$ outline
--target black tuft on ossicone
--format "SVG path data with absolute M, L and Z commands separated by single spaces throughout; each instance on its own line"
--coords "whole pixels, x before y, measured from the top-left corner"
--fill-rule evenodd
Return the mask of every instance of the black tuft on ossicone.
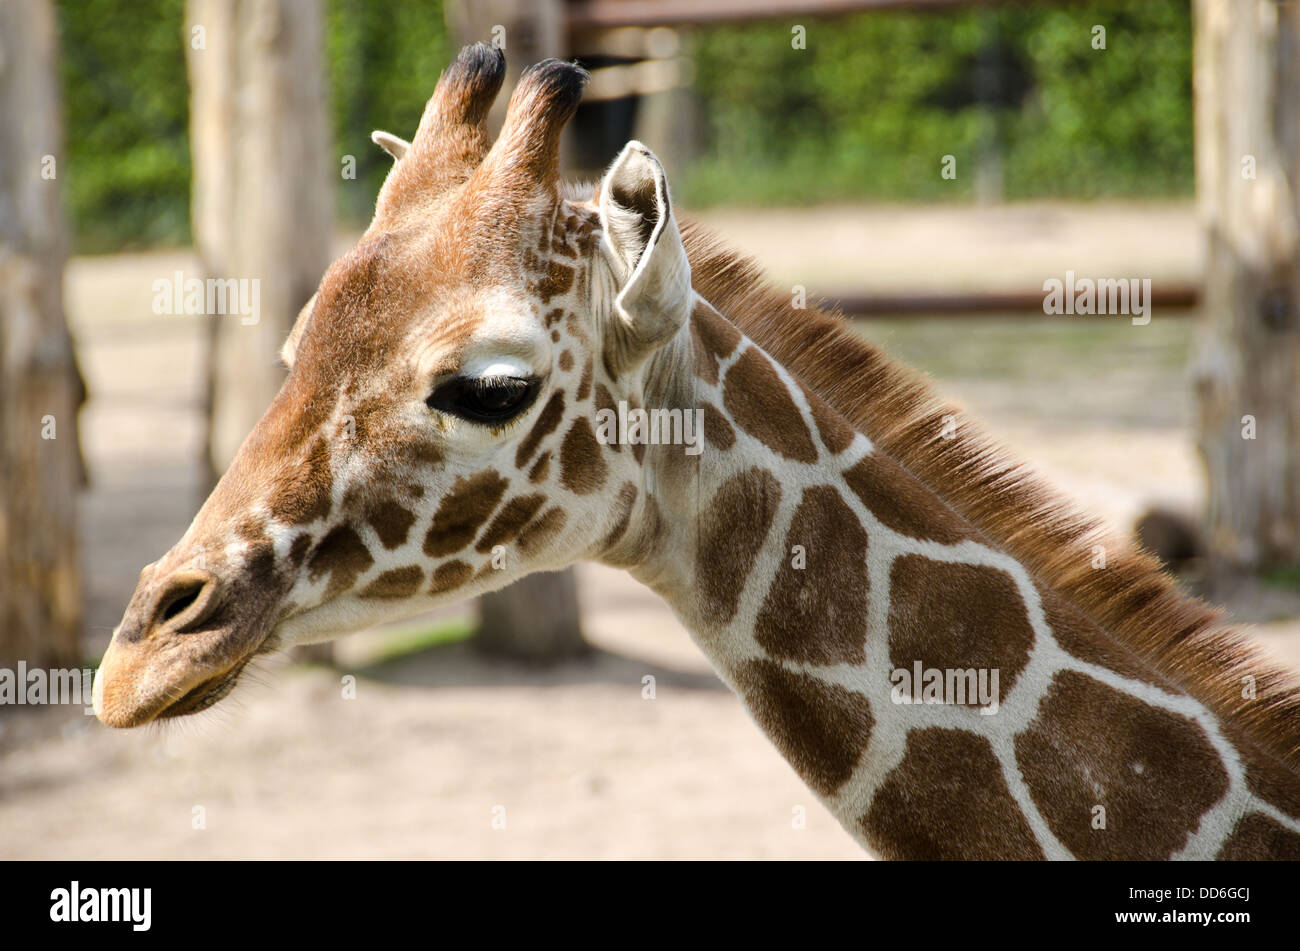
M 551 58 L 539 62 L 526 69 L 521 76 L 520 83 L 521 88 L 528 88 L 534 96 L 540 97 L 561 123 L 566 122 L 577 109 L 590 73 L 575 63 Z
M 464 46 L 443 77 L 449 88 L 457 90 L 458 98 L 464 103 L 467 122 L 477 122 L 485 117 L 503 83 L 506 71 L 505 55 L 501 48 L 485 42 Z

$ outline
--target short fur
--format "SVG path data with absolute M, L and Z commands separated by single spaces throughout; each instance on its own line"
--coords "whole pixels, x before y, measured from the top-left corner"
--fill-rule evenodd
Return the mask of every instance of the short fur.
M 858 336 L 840 314 L 821 309 L 795 310 L 790 297 L 770 287 L 756 263 L 732 251 L 699 224 L 684 221 L 682 231 L 696 290 L 746 334 L 1002 550 L 1021 562 L 1039 581 L 1061 593 L 1107 632 L 1286 764 L 1300 769 L 1300 683 L 1293 674 L 1266 657 L 1244 632 L 1223 623 L 1222 610 L 1183 593 L 1152 557 L 1137 550 L 1060 495 L 988 437 L 971 418 L 941 399 L 919 373 L 898 363 Z M 1092 569 L 1092 545 L 1106 545 L 1107 568 Z M 1242 698 L 1242 677 L 1255 676 L 1257 699 Z M 957 423 L 955 438 L 940 437 L 949 416 Z

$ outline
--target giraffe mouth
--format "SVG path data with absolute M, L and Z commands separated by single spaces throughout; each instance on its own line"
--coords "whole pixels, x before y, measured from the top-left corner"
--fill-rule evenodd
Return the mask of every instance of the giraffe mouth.
M 155 714 L 155 719 L 167 719 L 195 714 L 210 708 L 230 694 L 236 685 L 240 676 L 251 658 L 246 658 L 228 670 L 204 681 L 192 688 L 178 699 L 164 707 Z
M 257 648 L 230 662 L 209 666 L 203 677 L 185 676 L 185 667 L 193 667 L 183 659 L 159 661 L 156 656 L 124 648 L 116 643 L 110 645 L 95 676 L 93 698 L 94 712 L 105 725 L 117 728 L 132 728 L 156 721 L 193 715 L 209 709 L 229 695 L 252 660 L 262 654 L 275 652 L 277 645 L 273 638 L 264 638 Z

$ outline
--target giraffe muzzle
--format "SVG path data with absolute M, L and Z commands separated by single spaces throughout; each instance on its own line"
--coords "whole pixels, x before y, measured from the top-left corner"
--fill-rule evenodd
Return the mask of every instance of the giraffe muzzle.
M 237 584 L 208 569 L 183 568 L 164 573 L 156 565 L 145 569 L 96 674 L 92 700 L 96 715 L 106 725 L 123 728 L 139 726 L 155 720 L 197 713 L 215 704 L 232 690 L 249 660 L 261 649 L 270 626 L 264 616 L 270 612 L 256 607 L 258 600 L 240 596 Z

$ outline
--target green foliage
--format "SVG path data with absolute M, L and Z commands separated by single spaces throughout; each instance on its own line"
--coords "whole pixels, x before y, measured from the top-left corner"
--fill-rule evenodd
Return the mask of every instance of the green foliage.
M 62 93 L 64 103 L 66 153 L 59 169 L 79 251 L 108 251 L 140 246 L 183 243 L 189 240 L 190 165 L 185 0 L 59 0 Z M 352 223 L 367 221 L 378 189 L 391 160 L 369 141 L 371 129 L 386 128 L 408 139 L 415 131 L 423 106 L 449 56 L 441 3 L 375 3 L 362 0 L 331 0 L 328 13 L 327 44 L 337 153 L 356 156 L 357 179 L 339 181 L 340 216 Z
M 333 0 L 330 4 L 327 47 L 333 95 L 333 114 L 337 153 L 356 157 L 357 179 L 341 181 L 338 205 L 341 219 L 358 226 L 369 221 L 379 188 L 393 160 L 370 141 L 371 130 L 382 129 L 410 140 L 417 127 L 423 108 L 452 53 L 441 3 L 411 3 L 379 4 L 365 0 Z
M 428 621 L 416 622 L 389 630 L 383 643 L 368 662 L 368 666 L 376 667 L 397 662 L 419 653 L 435 648 L 468 641 L 476 632 L 478 626 L 472 617 L 458 617 L 442 621 L 431 627 Z
M 704 31 L 695 38 L 696 84 L 707 137 L 705 149 L 686 179 L 691 202 L 801 202 L 853 199 L 965 199 L 971 197 L 982 152 L 1000 156 L 1006 198 L 1189 194 L 1193 184 L 1190 4 L 1176 0 L 1142 3 L 1111 1 L 1057 7 L 960 8 L 944 12 L 871 12 L 807 25 L 806 50 L 793 49 L 789 23 L 781 21 Z M 943 155 L 954 155 L 958 177 L 947 181 L 939 175 Z M 1092 47 L 1092 27 L 1106 27 L 1106 50 Z
M 1110 0 L 1066 6 L 966 7 L 934 12 L 876 12 L 807 23 L 807 50 L 792 50 L 790 24 L 780 21 L 703 30 L 695 36 L 696 88 L 707 134 L 704 152 L 688 171 L 684 187 L 690 202 L 798 203 L 858 199 L 969 199 L 982 151 L 1000 154 L 1007 198 L 1190 194 L 1192 184 L 1191 24 L 1186 0 Z M 184 0 L 59 0 L 66 152 L 59 170 L 81 251 L 188 241 L 190 182 Z M 440 4 L 329 0 L 327 42 L 336 154 L 355 156 L 357 178 L 338 180 L 339 218 L 357 226 L 367 221 L 390 160 L 368 140 L 376 127 L 409 138 L 452 50 Z M 1092 24 L 1107 26 L 1107 50 L 1091 48 Z M 939 177 L 941 157 L 956 156 L 957 180 Z
M 1269 569 L 1261 573 L 1261 577 L 1264 583 L 1271 587 L 1300 592 L 1300 566 L 1285 566 Z
M 58 7 L 62 52 L 60 67 L 63 100 L 65 153 L 59 167 L 67 207 L 75 226 L 77 247 L 84 251 L 118 250 L 126 247 L 185 242 L 189 233 L 190 159 L 188 141 L 188 105 L 184 37 L 184 0 L 60 0 Z

